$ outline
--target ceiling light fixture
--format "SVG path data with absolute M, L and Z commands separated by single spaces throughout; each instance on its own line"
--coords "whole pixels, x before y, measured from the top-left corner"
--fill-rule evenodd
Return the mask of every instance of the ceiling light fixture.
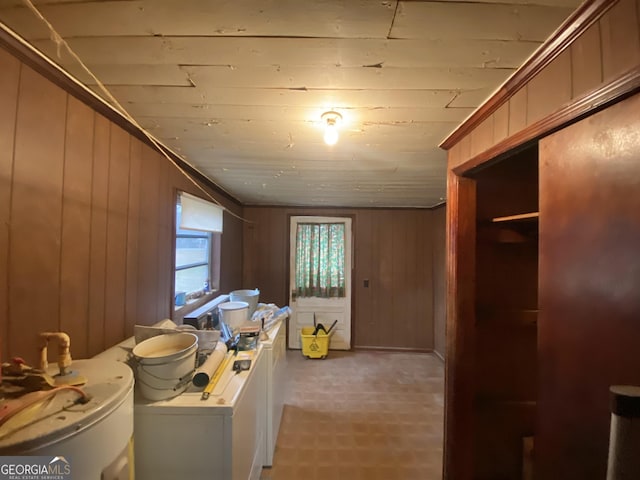
M 322 114 L 321 119 L 325 122 L 325 126 L 324 141 L 327 145 L 333 145 L 337 143 L 339 137 L 338 126 L 343 118 L 340 113 L 333 111 L 329 111 Z

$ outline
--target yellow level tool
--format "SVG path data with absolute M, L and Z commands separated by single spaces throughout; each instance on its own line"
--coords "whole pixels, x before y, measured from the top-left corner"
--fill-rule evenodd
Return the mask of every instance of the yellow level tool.
M 201 400 L 207 400 L 214 389 L 217 383 L 224 372 L 227 366 L 234 356 L 235 354 L 232 352 L 228 352 L 224 360 L 218 367 L 215 372 L 213 376 L 203 391 L 201 398 Z

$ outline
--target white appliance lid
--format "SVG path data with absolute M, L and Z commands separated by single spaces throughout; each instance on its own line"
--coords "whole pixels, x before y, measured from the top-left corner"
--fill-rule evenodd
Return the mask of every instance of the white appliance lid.
M 84 431 L 113 412 L 124 400 L 133 387 L 134 380 L 133 373 L 128 365 L 120 362 L 94 359 L 72 361 L 71 370 L 88 379 L 87 383 L 80 387 L 91 397 L 87 404 L 75 403 L 80 394 L 71 390 L 64 390 L 53 396 L 51 400 L 41 403 L 42 407 L 34 411 L 34 417 L 27 424 L 13 429 L 10 420 L 0 429 L 0 454 L 4 455 L 18 453 L 23 453 L 52 444 Z M 57 365 L 50 365 L 48 373 L 54 376 L 57 372 Z

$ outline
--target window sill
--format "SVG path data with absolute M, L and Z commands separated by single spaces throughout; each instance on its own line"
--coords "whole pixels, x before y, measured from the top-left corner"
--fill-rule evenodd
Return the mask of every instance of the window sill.
M 176 323 L 182 323 L 183 318 L 190 313 L 215 299 L 221 295 L 219 291 L 213 291 L 196 299 L 188 301 L 185 305 L 179 306 L 174 306 L 173 316 L 172 320 Z

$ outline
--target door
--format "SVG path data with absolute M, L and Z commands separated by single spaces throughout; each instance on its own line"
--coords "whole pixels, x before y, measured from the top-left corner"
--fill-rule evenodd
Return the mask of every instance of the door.
M 303 327 L 312 327 L 315 321 L 322 324 L 328 329 L 337 320 L 330 342 L 330 349 L 339 350 L 347 350 L 351 348 L 351 284 L 352 250 L 351 218 L 336 217 L 292 216 L 290 222 L 290 292 L 289 305 L 292 311 L 290 319 L 289 338 L 289 348 L 301 349 L 300 334 Z
M 640 95 L 638 94 L 540 140 L 540 237 L 538 351 L 538 420 L 535 443 L 535 476 L 542 479 L 553 478 L 589 480 L 606 478 L 610 428 L 609 387 L 617 384 L 640 385 L 640 275 Z

